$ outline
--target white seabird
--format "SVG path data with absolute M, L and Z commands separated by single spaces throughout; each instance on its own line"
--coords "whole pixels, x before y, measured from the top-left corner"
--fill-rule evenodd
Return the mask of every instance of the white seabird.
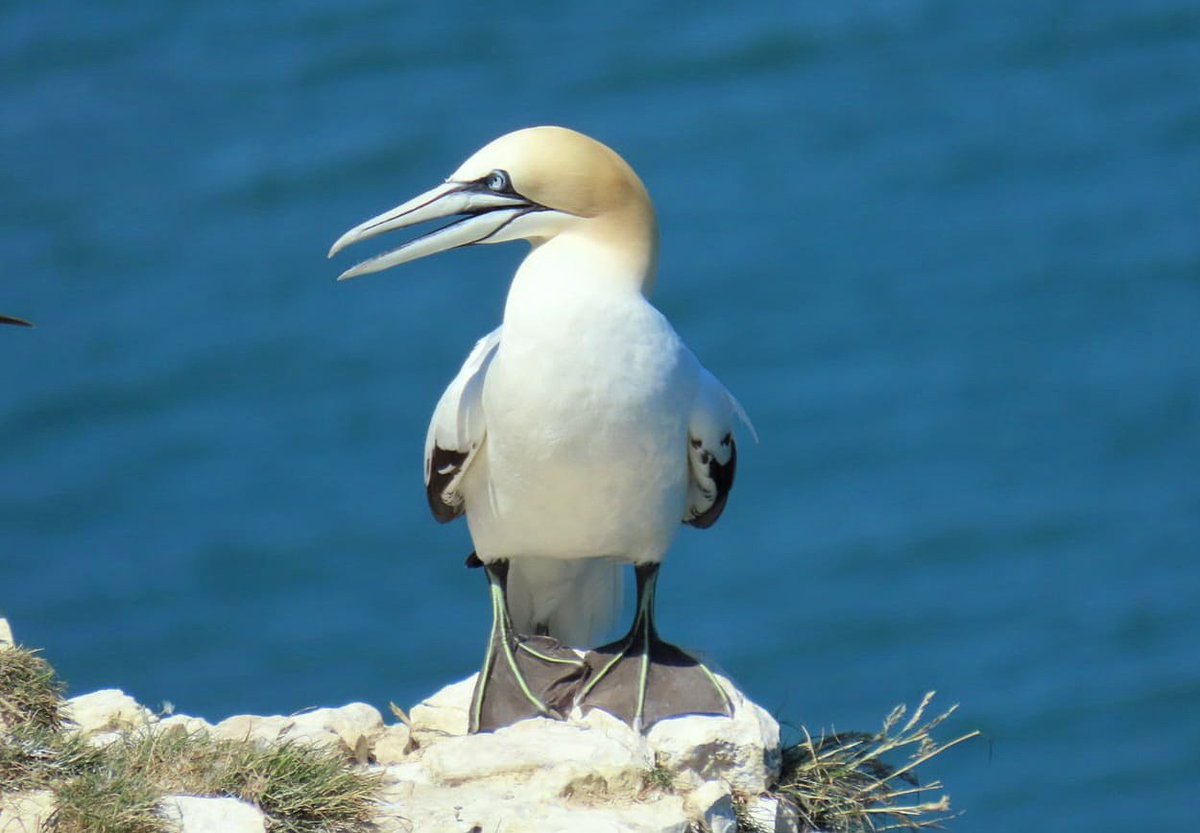
M 706 529 L 723 513 L 737 461 L 733 423 L 746 417 L 732 396 L 700 363 L 649 299 L 656 275 L 659 233 L 649 194 L 631 167 L 606 145 L 561 127 L 535 127 L 503 135 L 472 155 L 444 183 L 353 228 L 335 242 L 329 256 L 352 244 L 394 229 L 452 216 L 461 219 L 344 271 L 339 280 L 373 273 L 445 250 L 474 244 L 526 240 L 533 246 L 512 280 L 501 326 L 480 340 L 436 406 L 426 439 L 425 480 L 431 510 L 444 523 L 465 513 L 477 558 L 487 569 L 495 614 L 492 635 L 472 707 L 471 731 L 491 729 L 534 714 L 560 716 L 573 702 L 605 708 L 642 729 L 667 716 L 692 713 L 729 713 L 725 692 L 704 666 L 656 637 L 653 620 L 654 589 L 659 566 L 682 522 Z M 638 581 L 637 615 L 627 637 L 579 658 L 564 645 L 587 646 L 610 625 L 619 605 L 621 564 L 634 564 Z

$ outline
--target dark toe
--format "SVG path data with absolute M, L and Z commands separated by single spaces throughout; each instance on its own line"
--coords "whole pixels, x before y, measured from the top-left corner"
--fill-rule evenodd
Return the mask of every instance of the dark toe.
M 652 648 L 647 677 L 641 727 L 644 733 L 656 723 L 667 718 L 690 715 L 713 715 L 732 716 L 731 707 L 725 694 L 703 665 L 674 645 L 659 641 Z M 580 701 L 581 709 L 600 708 L 631 725 L 635 722 L 642 668 L 642 654 L 629 653 L 615 664 Z M 598 675 L 620 652 L 621 644 L 617 643 L 592 650 L 585 658 L 592 676 Z
M 489 732 L 531 717 L 546 716 L 561 719 L 570 708 L 587 670 L 575 652 L 548 636 L 523 637 L 519 643 L 514 642 L 512 656 L 516 666 L 516 673 L 497 640 L 493 644 L 494 661 L 489 675 L 477 681 L 473 705 L 482 697 L 478 725 L 472 731 Z M 518 673 L 530 692 L 547 707 L 548 713 L 541 711 L 522 690 Z M 527 646 L 532 651 L 520 650 L 520 644 Z

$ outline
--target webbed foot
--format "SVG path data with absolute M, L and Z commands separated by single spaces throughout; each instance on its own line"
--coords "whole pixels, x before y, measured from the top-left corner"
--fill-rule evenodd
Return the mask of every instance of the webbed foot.
M 600 708 L 627 722 L 637 731 L 647 732 L 658 721 L 672 717 L 697 714 L 732 716 L 732 704 L 724 688 L 707 667 L 677 647 L 660 639 L 655 630 L 653 618 L 654 597 L 658 564 L 637 565 L 638 603 L 633 626 L 625 638 L 588 652 L 585 658 L 590 674 L 579 693 L 578 704 L 583 709 Z
M 572 706 L 580 684 L 587 673 L 587 665 L 574 651 L 550 636 L 522 636 L 515 633 L 508 613 L 506 597 L 507 561 L 499 561 L 485 565 L 493 604 L 493 626 L 484 662 L 473 695 L 469 719 L 469 733 L 490 732 L 527 718 L 540 716 L 562 719 Z

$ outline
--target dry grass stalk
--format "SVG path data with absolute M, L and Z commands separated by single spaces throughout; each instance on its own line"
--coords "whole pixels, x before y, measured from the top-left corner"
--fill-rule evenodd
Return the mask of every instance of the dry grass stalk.
M 951 819 L 949 797 L 943 793 L 929 801 L 920 801 L 921 793 L 939 793 L 944 787 L 938 780 L 920 786 L 915 776 L 916 768 L 957 745 L 979 735 L 976 730 L 942 743 L 935 741 L 931 733 L 956 711 L 957 705 L 930 719 L 926 715 L 935 693 L 930 691 L 906 720 L 907 706 L 897 706 L 888 716 L 877 734 L 856 732 L 824 734 L 816 740 L 804 729 L 804 740 L 784 750 L 781 776 L 773 795 L 790 804 L 809 828 L 830 833 L 868 833 L 886 830 L 936 828 Z M 888 763 L 883 759 L 899 751 L 908 755 L 905 763 L 898 765 Z M 755 830 L 749 819 L 742 821 L 747 831 Z

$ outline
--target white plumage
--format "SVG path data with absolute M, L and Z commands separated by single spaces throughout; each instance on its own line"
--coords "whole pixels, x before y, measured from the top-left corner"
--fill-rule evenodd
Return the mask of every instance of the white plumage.
M 706 528 L 722 513 L 735 465 L 734 423 L 743 412 L 732 397 L 700 363 L 649 299 L 657 265 L 657 228 L 649 198 L 633 171 L 605 146 L 562 128 L 536 128 L 503 136 L 472 156 L 442 185 L 347 232 L 332 250 L 386 230 L 450 214 L 468 217 L 349 270 L 342 277 L 365 274 L 454 246 L 526 238 L 534 248 L 514 275 L 501 327 L 480 339 L 436 406 L 426 438 L 425 476 L 431 509 L 444 522 L 465 513 L 478 557 L 485 563 L 508 560 L 508 606 L 517 633 L 547 633 L 575 646 L 588 645 L 608 628 L 620 602 L 620 565 L 659 563 L 683 522 Z
M 439 496 L 449 506 L 465 508 L 472 537 L 481 560 L 510 559 L 509 605 L 517 631 L 532 633 L 542 628 L 571 645 L 589 645 L 609 627 L 620 603 L 620 564 L 660 561 L 683 521 L 693 521 L 711 509 L 718 495 L 707 454 L 721 467 L 729 463 L 736 404 L 684 345 L 664 317 L 636 291 L 623 284 L 574 273 L 568 281 L 531 256 L 517 273 L 505 312 L 505 325 L 480 340 L 436 406 L 426 444 L 426 484 L 430 485 L 435 448 L 467 455 L 441 473 L 451 475 Z

